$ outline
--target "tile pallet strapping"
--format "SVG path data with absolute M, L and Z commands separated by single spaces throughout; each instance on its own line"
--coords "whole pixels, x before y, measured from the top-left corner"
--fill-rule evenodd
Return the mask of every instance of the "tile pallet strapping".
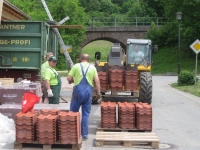
M 48 111 L 50 115 L 45 115 L 41 114 L 39 117 L 39 113 L 35 116 L 30 119 L 26 117 L 23 117 L 24 120 L 22 122 L 22 117 L 18 120 L 17 116 L 31 116 L 27 114 L 31 113 L 29 112 L 24 114 L 20 113 L 16 114 L 16 120 L 18 122 L 23 125 L 24 121 L 31 125 L 34 123 L 34 130 L 30 127 L 28 127 L 28 129 L 31 128 L 30 133 L 28 131 L 28 138 L 24 137 L 24 136 L 20 139 L 16 138 L 16 142 L 21 143 L 29 143 L 38 142 L 38 144 L 54 144 L 56 140 L 56 145 L 58 141 L 62 142 L 59 144 L 66 144 L 64 143 L 71 144 L 77 144 L 81 141 L 80 120 L 80 113 L 78 112 L 76 113 L 68 111 L 62 111 L 51 109 Z M 17 137 L 19 136 L 18 131 L 20 131 L 17 127 L 16 130 L 16 137 Z M 57 115 L 51 115 L 51 114 L 57 112 L 61 112 Z M 62 127 L 60 131 L 59 132 L 59 127 Z M 47 110 L 42 111 L 47 113 Z M 35 127 L 37 123 L 37 130 Z M 32 133 L 35 132 L 36 136 Z M 38 121 L 38 117 L 39 118 L 40 121 Z M 27 127 L 27 125 L 26 124 L 26 129 Z M 68 115 L 63 115 L 66 114 Z M 25 126 L 21 127 L 22 128 Z M 35 138 L 38 137 L 37 139 Z
M 81 130 L 80 125 L 80 113 L 78 112 L 74 112 L 70 111 L 68 112 L 61 112 L 57 115 L 59 116 L 58 122 L 59 138 L 60 142 L 63 144 L 77 144 L 80 139 Z
M 152 106 L 146 103 L 142 103 L 126 102 L 118 102 L 118 119 L 119 127 L 121 127 L 123 129 L 134 129 L 145 130 L 149 131 L 152 130 Z M 102 102 L 101 105 L 101 128 L 116 128 L 116 104 L 115 102 L 111 102 L 107 101 L 109 102 Z
M 115 128 L 116 126 L 116 103 L 114 102 L 101 102 L 101 127 L 106 128 Z
M 125 102 L 118 102 L 118 119 L 119 127 L 121 127 L 123 129 L 131 129 L 135 128 L 135 103 L 133 102 L 129 103 Z
M 57 120 L 58 116 L 57 115 L 53 115 L 49 114 L 47 115 L 40 114 L 37 118 L 37 124 L 36 124 L 37 137 L 38 143 L 43 144 L 52 144 L 56 143 L 57 139 L 56 135 L 57 133 L 57 127 L 56 129 L 57 124 Z
M 109 69 L 109 80 L 110 86 L 112 90 L 122 90 L 123 88 L 123 81 L 124 83 L 123 78 L 123 70 L 117 69 Z
M 136 127 L 141 130 L 152 130 L 152 106 L 146 103 L 137 103 L 136 106 Z
M 124 73 L 125 78 L 124 76 L 125 80 L 125 89 L 129 91 L 132 90 L 137 90 L 138 88 L 138 74 L 137 73 L 139 72 L 130 70 L 125 70 Z
M 108 82 L 108 76 L 107 72 L 99 71 L 98 74 L 100 82 L 101 90 L 107 90 Z
M 37 119 L 37 117 L 39 114 L 39 112 L 37 111 L 31 111 L 29 112 L 28 112 L 24 114 L 21 112 L 17 114 L 16 115 L 15 121 L 16 127 L 16 140 L 17 142 L 26 143 L 30 143 L 34 142 L 36 137 L 35 134 L 35 127 Z

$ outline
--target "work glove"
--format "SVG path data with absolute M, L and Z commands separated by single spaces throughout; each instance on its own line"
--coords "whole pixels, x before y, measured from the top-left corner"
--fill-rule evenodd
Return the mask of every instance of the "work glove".
M 101 103 L 102 99 L 102 96 L 100 95 L 96 95 L 95 101 L 96 99 L 97 103 Z
M 53 97 L 54 96 L 51 89 L 49 89 L 48 91 L 47 89 L 48 95 L 48 97 Z

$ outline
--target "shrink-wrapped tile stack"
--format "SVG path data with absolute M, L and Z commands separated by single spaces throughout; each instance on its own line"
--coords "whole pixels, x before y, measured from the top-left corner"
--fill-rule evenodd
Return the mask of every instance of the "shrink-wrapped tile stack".
M 130 70 L 126 70 L 124 71 L 125 77 L 125 88 L 127 91 L 136 90 L 138 89 L 138 72 L 136 71 Z
M 59 137 L 59 141 L 63 144 L 78 144 L 79 141 L 81 137 L 80 118 L 80 113 L 78 112 L 71 112 L 73 111 L 65 112 L 63 111 L 58 114 L 58 123 Z
M 107 90 L 108 82 L 108 77 L 107 72 L 100 71 L 99 70 L 98 75 L 100 82 L 101 90 Z
M 120 128 L 125 129 L 134 129 L 135 127 L 135 106 L 134 102 L 129 102 L 131 103 L 125 102 L 118 102 L 118 123 Z
M 113 102 L 107 101 L 109 102 L 101 102 L 101 127 L 104 128 L 116 128 L 116 104 L 117 103 Z
M 136 108 L 136 128 L 138 128 L 140 130 L 147 130 L 151 131 L 152 129 L 152 106 L 147 103 L 137 103 L 135 104 Z
M 111 90 L 115 90 L 118 91 L 123 90 L 123 70 L 117 69 L 109 69 L 109 81 Z
M 56 143 L 57 139 L 57 121 L 58 115 L 54 115 L 48 114 L 49 115 L 40 114 L 37 118 L 37 122 L 36 126 L 37 132 L 36 130 L 37 134 L 37 139 L 38 143 L 43 144 L 52 144 Z
M 35 141 L 36 137 L 35 132 L 35 128 L 37 120 L 37 116 L 39 115 L 39 111 L 30 111 L 26 113 L 24 113 L 20 112 L 15 115 L 16 132 L 16 141 L 20 143 L 33 143 Z

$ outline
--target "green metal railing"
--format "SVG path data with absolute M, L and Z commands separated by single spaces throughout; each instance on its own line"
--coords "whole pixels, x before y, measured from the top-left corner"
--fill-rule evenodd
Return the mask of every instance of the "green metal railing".
M 152 23 L 153 22 L 158 26 L 166 24 L 168 22 L 169 22 L 167 18 L 157 17 L 94 17 L 87 20 L 86 25 L 88 27 L 118 27 L 135 26 L 150 26 Z

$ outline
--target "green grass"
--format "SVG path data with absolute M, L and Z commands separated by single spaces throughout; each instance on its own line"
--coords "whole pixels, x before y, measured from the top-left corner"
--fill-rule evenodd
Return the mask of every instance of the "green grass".
M 178 86 L 178 83 L 175 83 L 171 84 L 172 87 L 184 92 L 189 93 L 198 97 L 200 97 L 200 85 L 199 81 L 195 87 L 195 85 L 185 86 Z
M 60 77 L 67 77 L 68 75 L 68 71 L 57 71 Z
M 106 61 L 107 59 L 107 55 L 109 54 L 111 46 L 113 45 L 113 43 L 106 41 L 102 40 L 98 40 L 100 41 L 96 41 L 92 42 L 84 47 L 82 50 L 82 54 L 83 53 L 89 54 L 91 59 L 91 60 L 89 61 L 94 62 L 95 52 L 100 51 L 101 53 L 101 61 Z

